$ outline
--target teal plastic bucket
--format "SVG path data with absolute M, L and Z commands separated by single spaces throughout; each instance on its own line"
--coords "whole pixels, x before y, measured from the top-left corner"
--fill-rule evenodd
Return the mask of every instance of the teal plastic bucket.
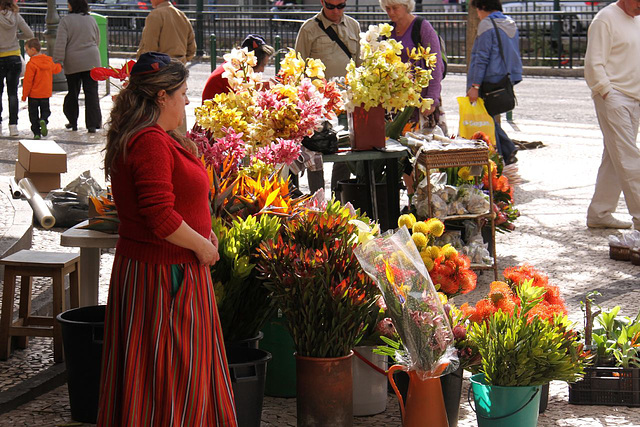
M 294 342 L 285 325 L 285 318 L 275 316 L 267 322 L 262 329 L 264 337 L 259 346 L 272 354 L 272 359 L 269 364 L 266 377 L 265 395 L 273 397 L 296 397 L 296 363 L 294 355 L 295 349 Z
M 475 404 L 475 409 L 469 395 L 469 403 L 476 413 L 478 427 L 536 427 L 540 403 L 540 386 L 507 387 L 487 385 L 484 378 L 484 374 L 475 374 L 470 378 Z

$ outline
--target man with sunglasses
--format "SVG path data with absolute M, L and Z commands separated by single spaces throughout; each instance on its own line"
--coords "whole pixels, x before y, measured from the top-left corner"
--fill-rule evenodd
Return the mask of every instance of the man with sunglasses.
M 315 16 L 304 22 L 299 31 L 295 45 L 295 50 L 300 53 L 303 58 L 312 58 L 321 60 L 326 65 L 325 76 L 327 80 L 346 76 L 346 67 L 352 58 L 360 66 L 360 48 L 359 44 L 360 24 L 354 19 L 344 14 L 347 0 L 321 0 L 322 10 Z M 324 186 L 324 177 L 322 167 L 322 156 L 318 153 L 304 153 L 308 158 L 304 162 L 308 169 L 308 178 L 311 194 Z M 331 184 L 331 190 L 335 191 L 338 180 L 349 180 L 350 174 L 347 163 L 335 163 L 333 169 Z

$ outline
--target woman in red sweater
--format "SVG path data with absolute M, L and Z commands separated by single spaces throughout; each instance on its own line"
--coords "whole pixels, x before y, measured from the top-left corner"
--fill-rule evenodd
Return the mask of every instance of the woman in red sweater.
M 242 43 L 240 48 L 246 48 L 249 52 L 253 51 L 257 59 L 257 63 L 253 70 L 257 73 L 262 73 L 275 51 L 274 48 L 267 44 L 263 37 L 256 35 L 248 35 Z M 229 92 L 230 88 L 227 79 L 222 76 L 224 72 L 223 64 L 221 64 L 210 75 L 205 85 L 202 95 L 202 103 L 206 100 L 211 99 L 217 94 Z
M 105 327 L 100 404 L 98 426 L 236 426 L 236 417 L 224 346 L 209 269 L 219 259 L 216 236 L 212 233 L 208 198 L 209 180 L 193 143 L 174 131 L 182 123 L 184 106 L 189 103 L 186 94 L 188 72 L 182 63 L 163 54 L 151 52 L 143 54 L 132 69 L 129 84 L 116 96 L 107 134 L 105 173 L 110 179 L 120 221 L 119 234 L 110 285 Z

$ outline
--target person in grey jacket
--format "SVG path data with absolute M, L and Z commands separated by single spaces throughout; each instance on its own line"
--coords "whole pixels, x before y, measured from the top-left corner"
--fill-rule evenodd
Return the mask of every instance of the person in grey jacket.
M 98 46 L 100 40 L 98 27 L 93 17 L 88 14 L 89 8 L 87 0 L 68 0 L 69 14 L 61 19 L 58 29 L 57 38 L 53 54 L 54 61 L 63 64 L 63 69 L 67 79 L 68 93 L 65 97 L 62 109 L 69 122 L 64 126 L 76 132 L 79 113 L 78 97 L 82 86 L 85 98 L 85 121 L 88 132 L 93 133 L 102 126 L 102 117 L 99 103 L 98 90 L 98 83 L 90 77 L 90 69 L 101 66 L 100 54 Z
M 0 122 L 2 119 L 2 104 L 1 100 L 4 89 L 4 84 L 6 79 L 9 110 L 9 126 L 10 136 L 18 136 L 18 130 L 17 126 L 19 101 L 18 94 L 18 87 L 22 66 L 21 54 L 18 39 L 28 40 L 34 37 L 33 31 L 29 27 L 19 13 L 19 9 L 14 0 L 0 0 Z

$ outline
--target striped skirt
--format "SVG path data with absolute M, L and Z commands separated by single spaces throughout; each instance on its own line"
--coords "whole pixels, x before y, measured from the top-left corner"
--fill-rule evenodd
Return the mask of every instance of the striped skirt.
M 211 280 L 208 268 L 195 263 L 181 265 L 182 281 L 172 286 L 172 266 L 147 264 L 115 255 L 106 313 L 98 426 L 237 426 L 236 416 L 231 385 L 220 324 Z

